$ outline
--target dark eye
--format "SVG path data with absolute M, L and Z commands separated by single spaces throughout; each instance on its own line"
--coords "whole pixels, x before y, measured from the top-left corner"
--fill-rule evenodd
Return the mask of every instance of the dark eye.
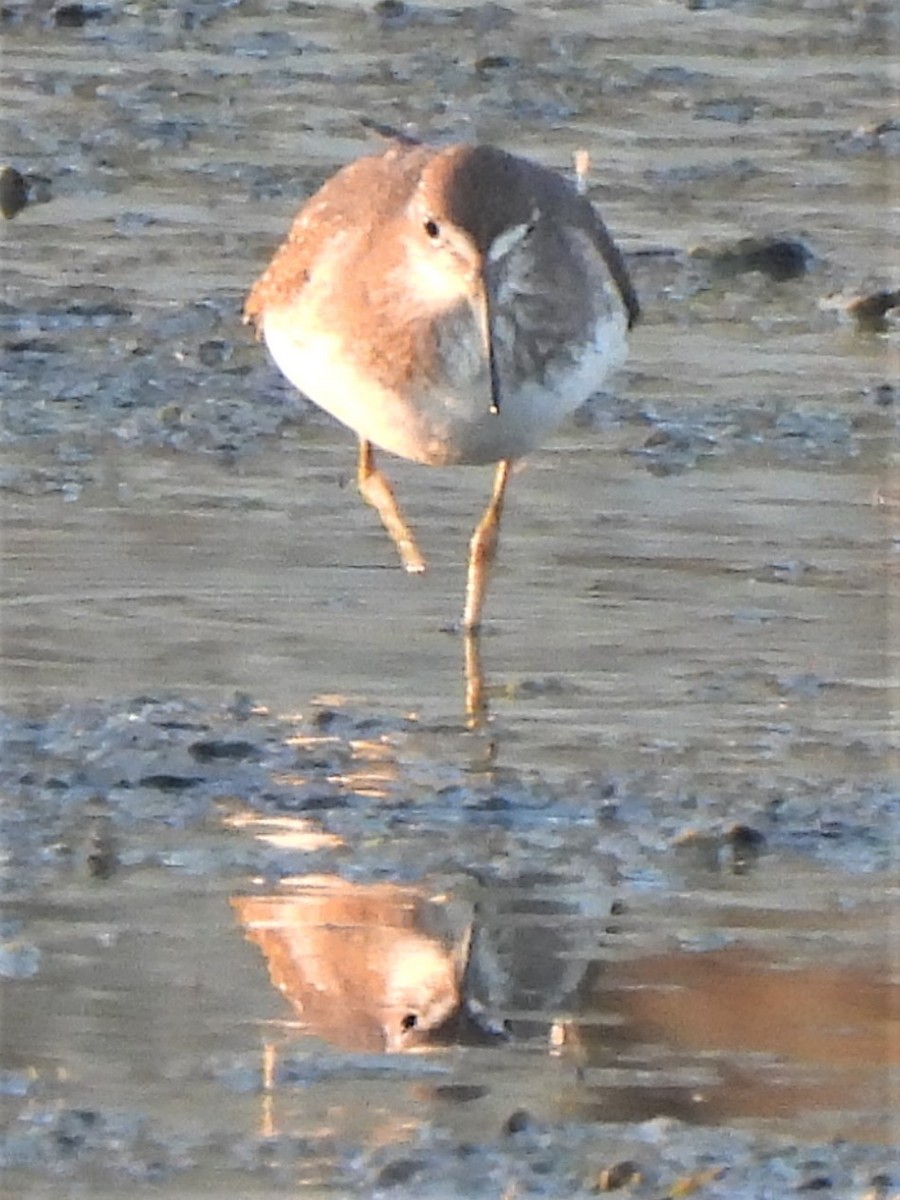
M 440 235 L 440 225 L 432 219 L 428 219 L 424 224 L 424 229 L 427 235 L 431 239 L 437 239 Z
M 403 1031 L 408 1031 L 416 1027 L 418 1023 L 418 1019 L 416 1013 L 408 1013 L 401 1019 L 401 1027 Z

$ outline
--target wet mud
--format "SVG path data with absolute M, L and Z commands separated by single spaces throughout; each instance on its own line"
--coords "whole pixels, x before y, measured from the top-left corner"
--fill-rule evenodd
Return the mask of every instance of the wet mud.
M 527 1197 L 827 1195 L 882 1200 L 900 1194 L 897 849 L 898 306 L 890 221 L 900 169 L 893 69 L 900 32 L 893 3 L 485 4 L 48 3 L 11 0 L 0 7 L 3 65 L 2 647 L 1 1168 L 11 1195 Z M 242 298 L 306 194 L 374 141 L 362 118 L 442 140 L 479 137 L 569 172 L 575 149 L 590 150 L 589 190 L 624 249 L 645 310 L 625 370 L 514 476 L 481 648 L 489 721 L 468 726 L 459 615 L 466 539 L 489 489 L 487 473 L 385 463 L 432 568 L 410 580 L 352 486 L 354 439 L 290 390 L 240 323 Z

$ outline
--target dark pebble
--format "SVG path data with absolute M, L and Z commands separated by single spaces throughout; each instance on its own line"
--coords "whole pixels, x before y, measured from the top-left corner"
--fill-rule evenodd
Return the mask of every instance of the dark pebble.
M 59 1150 L 65 1154 L 74 1154 L 85 1145 L 85 1138 L 81 1135 L 60 1132 L 56 1137 L 56 1142 Z
M 7 219 L 12 219 L 28 204 L 28 191 L 24 177 L 13 166 L 5 165 L 0 170 L 0 213 Z
M 782 282 L 806 274 L 816 260 L 812 251 L 802 240 L 789 236 L 776 235 L 771 237 L 747 237 L 722 246 L 702 246 L 694 248 L 689 254 L 692 259 L 709 267 L 713 276 L 728 277 L 758 271 L 776 282 Z
M 233 762 L 260 758 L 259 748 L 254 744 L 243 740 L 223 741 L 212 740 L 195 742 L 189 748 L 189 752 L 194 759 L 201 763 L 206 763 L 223 760 Z
M 506 55 L 495 54 L 484 56 L 476 60 L 474 64 L 476 71 L 481 72 L 486 72 L 499 69 L 505 69 L 515 65 L 516 60 Z
M 407 5 L 401 0 L 381 0 L 373 6 L 373 12 L 382 19 L 396 19 L 404 17 L 408 11 Z
M 327 811 L 347 807 L 348 803 L 347 797 L 337 792 L 312 793 L 303 797 L 301 802 L 296 806 L 299 811 L 308 812 Z
M 139 785 L 143 787 L 152 788 L 165 793 L 173 793 L 183 791 L 195 786 L 202 782 L 202 777 L 196 776 L 182 776 L 165 773 L 153 774 L 143 777 L 139 781 Z
M 434 1087 L 433 1094 L 436 1099 L 450 1103 L 459 1104 L 468 1103 L 481 1098 L 488 1094 L 488 1089 L 480 1085 L 451 1084 Z
M 492 795 L 484 800 L 479 806 L 481 811 L 490 812 L 502 812 L 509 811 L 512 806 L 510 801 L 505 797 L 498 795 Z
M 203 366 L 210 367 L 218 367 L 223 365 L 232 357 L 234 348 L 232 343 L 223 339 L 212 339 L 202 343 L 198 348 L 198 359 Z
M 747 825 L 739 823 L 730 828 L 726 833 L 725 839 L 731 853 L 732 867 L 736 873 L 743 873 L 755 863 L 765 846 L 766 840 L 761 832 Z
M 527 1110 L 519 1109 L 510 1114 L 503 1126 L 503 1133 L 510 1136 L 531 1130 L 534 1126 L 534 1122 L 531 1115 Z
M 89 21 L 101 18 L 104 14 L 101 8 L 89 7 L 79 3 L 70 3 L 56 6 L 52 12 L 52 18 L 55 25 L 60 28 L 81 28 Z
M 637 1164 L 630 1160 L 623 1160 L 601 1171 L 597 1183 L 599 1191 L 607 1192 L 613 1191 L 640 1180 L 640 1170 Z
M 896 404 L 900 393 L 900 388 L 893 384 L 886 383 L 878 385 L 867 393 L 868 397 L 879 407 L 890 407 Z
M 870 1179 L 870 1186 L 875 1192 L 878 1197 L 888 1192 L 893 1185 L 893 1178 L 886 1172 L 879 1172 Z
M 75 1109 L 61 1114 L 60 1123 L 64 1127 L 61 1134 L 65 1135 L 70 1132 L 72 1125 L 81 1130 L 98 1128 L 102 1123 L 101 1113 L 91 1109 Z
M 376 1187 L 389 1188 L 399 1186 L 409 1182 L 412 1178 L 423 1170 L 425 1165 L 422 1161 L 411 1159 L 400 1159 L 386 1165 L 378 1174 L 376 1181 Z

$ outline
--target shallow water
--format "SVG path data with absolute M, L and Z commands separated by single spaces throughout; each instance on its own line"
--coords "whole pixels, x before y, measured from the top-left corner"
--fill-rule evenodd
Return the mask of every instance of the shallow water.
M 866 454 L 827 472 L 757 454 L 673 476 L 653 477 L 616 453 L 570 440 L 516 477 L 484 645 L 501 755 L 508 739 L 517 765 L 578 767 L 630 765 L 640 751 L 712 756 L 707 769 L 725 777 L 765 760 L 807 755 L 830 774 L 881 772 L 893 732 L 889 519 L 871 503 L 883 465 Z M 419 523 L 432 555 L 432 572 L 412 580 L 396 568 L 380 528 L 338 476 L 341 446 L 301 445 L 298 435 L 230 470 L 211 462 L 150 455 L 146 462 L 102 462 L 105 477 L 68 505 L 42 497 L 13 498 L 4 528 L 8 569 L 4 640 L 8 685 L 15 699 L 56 701 L 172 688 L 213 698 L 244 690 L 281 712 L 305 708 L 314 697 L 337 694 L 385 713 L 451 717 L 461 709 L 460 641 L 442 630 L 459 616 L 466 530 L 484 474 L 397 471 L 424 509 Z M 296 487 L 297 459 L 311 474 Z
M 4 1162 L 19 1195 L 110 1194 L 145 1187 L 173 1195 L 364 1194 L 579 1195 L 615 1160 L 640 1164 L 636 1195 L 657 1195 L 712 1163 L 730 1172 L 702 1181 L 709 1195 L 773 1195 L 826 1175 L 837 1195 L 889 1194 L 898 1107 L 897 901 L 897 322 L 864 329 L 823 297 L 897 282 L 888 209 L 896 194 L 895 68 L 896 10 L 875 2 L 668 8 L 631 4 L 498 7 L 208 4 L 98 5 L 74 28 L 28 2 L 4 6 L 4 154 L 45 192 L 5 227 L 2 652 L 7 917 L 2 925 Z M 354 440 L 293 395 L 239 325 L 240 300 L 303 197 L 336 166 L 371 147 L 360 114 L 439 138 L 480 136 L 567 171 L 574 148 L 591 149 L 593 195 L 629 255 L 645 310 L 625 372 L 513 478 L 482 648 L 492 719 L 481 732 L 465 728 L 459 618 L 466 541 L 490 486 L 485 470 L 428 470 L 385 460 L 431 569 L 409 579 L 353 487 Z M 808 270 L 786 281 L 735 270 L 717 249 L 747 234 L 798 238 L 812 255 Z M 405 1006 L 441 1001 L 485 1036 L 424 1037 L 427 1053 L 382 1053 Z M 324 931 L 338 924 L 359 954 L 342 956 Z M 309 915 L 310 873 L 332 906 Z M 308 997 L 331 997 L 327 1022 Z

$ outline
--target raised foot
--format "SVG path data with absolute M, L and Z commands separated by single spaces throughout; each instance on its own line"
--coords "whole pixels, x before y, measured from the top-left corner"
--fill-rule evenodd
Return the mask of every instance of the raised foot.
M 357 477 L 358 488 L 363 499 L 377 511 L 384 527 L 394 544 L 404 568 L 408 573 L 419 574 L 426 570 L 426 562 L 418 548 L 413 535 L 400 510 L 388 481 L 376 466 L 371 444 L 361 439 Z

